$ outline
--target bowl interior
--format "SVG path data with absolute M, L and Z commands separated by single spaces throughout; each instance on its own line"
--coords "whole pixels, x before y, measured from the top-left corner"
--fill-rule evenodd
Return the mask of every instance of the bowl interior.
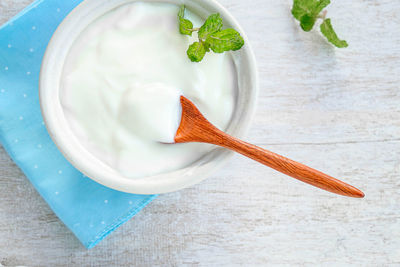
M 59 100 L 59 88 L 65 60 L 74 41 L 89 24 L 107 12 L 121 5 L 136 1 L 134 0 L 85 0 L 70 13 L 60 25 L 50 41 L 43 60 L 40 76 L 40 100 L 43 117 L 50 136 L 68 161 L 87 176 L 101 184 L 120 191 L 139 194 L 155 194 L 175 191 L 195 184 L 203 180 L 214 170 L 228 159 L 232 152 L 218 147 L 188 167 L 172 172 L 140 178 L 126 178 L 95 157 L 82 146 L 71 130 L 65 118 Z M 255 59 L 246 36 L 234 18 L 221 6 L 213 0 L 186 0 L 185 3 L 186 7 L 203 18 L 212 13 L 220 13 L 224 21 L 225 26 L 232 27 L 240 31 L 245 41 L 245 46 L 240 50 L 234 53 L 233 57 L 236 68 L 238 81 L 237 103 L 234 114 L 227 132 L 237 137 L 242 137 L 248 127 L 254 111 L 258 88 L 257 73 Z M 181 0 L 153 0 L 149 2 L 164 2 L 178 5 L 183 4 Z

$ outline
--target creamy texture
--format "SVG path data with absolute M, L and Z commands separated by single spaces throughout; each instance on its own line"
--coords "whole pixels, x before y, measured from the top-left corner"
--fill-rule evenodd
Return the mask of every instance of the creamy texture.
M 183 95 L 192 100 L 209 120 L 219 128 L 226 129 L 232 116 L 235 103 L 236 85 L 235 69 L 230 53 L 220 54 L 209 53 L 201 63 L 191 63 L 186 54 L 187 47 L 197 38 L 181 35 L 178 30 L 177 18 L 178 6 L 170 4 L 137 2 L 122 6 L 106 14 L 90 25 L 75 42 L 68 55 L 61 80 L 60 100 L 65 117 L 73 132 L 84 148 L 101 161 L 127 177 L 142 177 L 176 170 L 188 166 L 213 148 L 205 144 L 164 144 L 172 142 L 180 121 L 181 110 L 178 96 Z M 203 20 L 187 11 L 187 16 L 193 21 L 195 26 L 200 26 Z
M 170 143 L 174 143 L 174 138 L 178 128 L 181 116 L 181 107 L 179 101 L 181 93 L 180 90 L 157 83 L 150 83 L 143 85 L 135 85 L 127 90 L 121 99 L 120 106 L 119 121 L 126 131 L 144 140 L 156 142 Z

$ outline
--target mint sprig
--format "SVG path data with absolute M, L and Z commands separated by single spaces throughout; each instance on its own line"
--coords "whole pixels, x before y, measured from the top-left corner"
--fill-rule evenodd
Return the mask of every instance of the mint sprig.
M 187 51 L 187 55 L 192 62 L 199 62 L 204 59 L 205 54 L 211 50 L 216 53 L 222 53 L 228 51 L 235 51 L 240 49 L 244 45 L 244 41 L 240 33 L 233 29 L 229 28 L 223 30 L 223 22 L 219 13 L 210 15 L 200 28 L 193 28 L 193 23 L 189 20 L 184 18 L 185 11 L 185 7 L 183 4 L 179 10 L 178 14 L 179 26 L 179 30 L 181 34 L 187 35 L 191 36 L 193 32 L 198 32 L 198 38 L 199 40 L 190 45 Z
M 348 45 L 346 41 L 339 39 L 332 26 L 330 19 L 325 18 L 327 12 L 322 10 L 330 4 L 330 0 L 293 0 L 292 14 L 300 23 L 301 28 L 305 31 L 311 31 L 315 24 L 318 18 L 324 20 L 320 27 L 322 34 L 326 37 L 328 41 L 334 45 L 339 48 L 347 47 Z

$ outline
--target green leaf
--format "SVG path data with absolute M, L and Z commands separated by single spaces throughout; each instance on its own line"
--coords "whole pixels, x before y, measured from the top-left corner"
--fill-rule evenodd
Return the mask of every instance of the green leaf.
M 348 43 L 344 40 L 339 39 L 332 26 L 331 21 L 329 18 L 324 20 L 320 27 L 320 29 L 322 33 L 328 40 L 331 43 L 337 47 L 340 48 L 348 47 Z
M 182 4 L 181 6 L 178 13 L 179 25 L 180 34 L 189 35 L 191 36 L 193 31 L 193 23 L 189 20 L 184 18 L 185 8 L 184 4 L 183 6 Z
M 210 47 L 212 51 L 216 53 L 220 53 L 231 50 L 234 51 L 238 50 L 244 45 L 244 41 L 240 34 L 236 30 L 232 29 L 226 29 L 221 31 L 214 33 L 207 37 L 206 42 L 206 44 Z
M 210 35 L 221 30 L 223 26 L 222 19 L 220 16 L 220 14 L 216 13 L 218 14 L 213 14 L 209 16 L 205 22 L 200 28 L 198 34 L 199 38 L 204 40 L 205 39 Z
M 190 45 L 187 51 L 187 54 L 189 58 L 192 62 L 200 62 L 204 57 L 206 53 L 206 49 L 202 42 L 194 42 L 194 43 Z
M 314 13 L 318 15 L 317 16 L 321 13 L 322 10 L 330 4 L 330 0 L 320 0 L 318 4 L 314 9 Z
M 180 19 L 179 27 L 180 33 L 186 35 L 190 35 L 191 37 L 193 30 L 192 32 L 193 27 L 193 23 L 189 20 L 185 19 Z
M 291 11 L 293 15 L 296 19 L 300 21 L 301 28 L 305 31 L 310 31 L 313 27 L 319 15 L 324 8 L 330 4 L 330 0 L 293 0 L 293 6 Z
M 311 9 L 309 8 L 309 4 L 313 4 L 307 2 L 312 2 L 313 0 L 308 1 L 304 0 L 293 0 L 293 4 L 291 12 L 294 17 L 298 20 L 300 21 L 301 17 L 306 14 L 309 13 L 310 13 Z
M 181 5 L 178 13 L 178 18 L 180 19 L 184 18 L 185 9 L 185 5 Z
M 300 21 L 300 25 L 303 30 L 307 32 L 312 30 L 313 27 L 316 21 L 316 17 L 313 17 L 307 14 L 306 14 L 302 16 Z

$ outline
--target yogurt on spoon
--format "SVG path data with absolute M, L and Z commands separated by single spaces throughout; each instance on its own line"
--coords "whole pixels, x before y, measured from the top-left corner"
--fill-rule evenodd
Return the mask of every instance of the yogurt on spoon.
M 180 109 L 179 96 L 183 95 L 192 100 L 204 115 L 215 125 L 223 130 L 227 128 L 235 107 L 237 83 L 233 61 L 229 53 L 217 54 L 209 53 L 201 63 L 191 63 L 186 54 L 187 47 L 196 40 L 196 33 L 192 37 L 181 35 L 178 30 L 177 14 L 179 7 L 173 4 L 136 2 L 124 5 L 106 14 L 90 25 L 75 42 L 69 53 L 64 67 L 59 98 L 66 120 L 82 146 L 99 160 L 129 178 L 148 176 L 184 168 L 200 158 L 214 147 L 204 144 L 163 144 L 172 143 L 180 121 Z M 204 20 L 187 11 L 186 15 L 198 27 Z

